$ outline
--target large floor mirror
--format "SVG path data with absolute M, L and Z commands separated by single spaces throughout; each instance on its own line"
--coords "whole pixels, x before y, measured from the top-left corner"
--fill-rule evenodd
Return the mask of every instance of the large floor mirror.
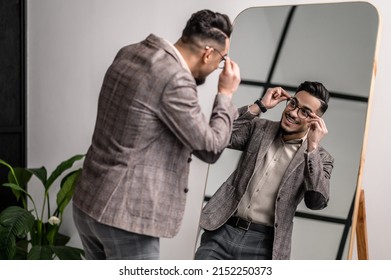
M 238 107 L 252 103 L 264 93 L 268 87 L 281 86 L 293 94 L 297 86 L 304 80 L 320 81 L 329 89 L 331 96 L 329 108 L 324 117 L 329 132 L 321 144 L 336 158 L 331 183 L 331 197 L 328 207 L 319 211 L 308 210 L 302 202 L 295 216 L 291 259 L 347 259 L 354 201 L 361 156 L 370 89 L 374 64 L 374 57 L 379 21 L 376 9 L 369 4 L 362 2 L 343 3 L 269 7 L 255 7 L 247 9 L 240 13 L 234 22 L 234 30 L 231 40 L 230 57 L 240 65 L 242 80 L 239 90 L 234 97 L 234 102 Z M 240 156 L 240 152 L 226 149 L 217 163 L 209 166 L 205 192 L 205 203 L 235 168 Z M 263 117 L 279 121 L 283 108 L 278 107 L 263 115 Z

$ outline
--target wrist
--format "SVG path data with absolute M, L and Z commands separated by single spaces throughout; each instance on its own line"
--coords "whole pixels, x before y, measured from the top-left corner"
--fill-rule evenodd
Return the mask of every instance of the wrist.
M 310 152 L 311 152 L 317 149 L 318 147 L 318 145 L 317 144 L 309 143 L 307 147 L 307 151 Z
M 260 99 L 258 99 L 253 103 L 256 104 L 258 106 L 262 113 L 264 113 L 268 110 L 267 109 Z
M 233 96 L 233 94 L 231 93 L 221 92 L 223 91 L 218 91 L 217 95 L 224 96 L 229 97 L 227 98 L 232 98 Z

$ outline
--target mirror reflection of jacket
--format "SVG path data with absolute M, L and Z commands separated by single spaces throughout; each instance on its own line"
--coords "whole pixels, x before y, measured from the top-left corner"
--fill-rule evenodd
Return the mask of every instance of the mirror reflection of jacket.
M 326 208 L 329 198 L 330 177 L 333 168 L 334 158 L 321 146 L 310 153 L 306 153 L 307 145 L 305 141 L 294 156 L 282 178 L 275 203 L 274 241 L 273 246 L 273 259 L 289 259 L 291 251 L 291 242 L 293 227 L 293 219 L 298 206 L 303 199 L 307 207 L 314 210 Z M 215 193 L 203 209 L 201 216 L 200 226 L 207 230 L 215 230 L 224 224 L 235 212 L 247 188 L 255 167 L 258 156 L 263 158 L 275 137 L 279 133 L 280 123 L 260 118 L 247 111 L 247 106 L 238 109 L 240 116 L 234 123 L 234 128 L 229 147 L 243 152 L 237 168 Z

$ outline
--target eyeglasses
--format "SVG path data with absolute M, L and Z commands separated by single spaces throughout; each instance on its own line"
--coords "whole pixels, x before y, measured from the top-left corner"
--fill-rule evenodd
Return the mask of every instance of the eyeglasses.
M 219 51 L 216 49 L 215 49 L 220 56 L 221 58 L 221 60 L 218 66 L 219 69 L 224 69 L 227 55 L 225 55 L 223 56 L 220 51 Z
M 305 119 L 309 117 L 312 112 L 308 109 L 303 108 L 298 106 L 298 102 L 296 98 L 291 98 L 287 100 L 287 103 L 286 108 L 290 111 L 292 111 L 298 108 L 298 117 L 302 119 Z
M 207 46 L 206 45 L 206 49 L 213 48 L 213 50 L 214 50 L 220 55 L 221 59 L 221 60 L 218 66 L 219 69 L 224 69 L 226 59 L 227 55 L 222 55 L 222 53 L 215 48 Z

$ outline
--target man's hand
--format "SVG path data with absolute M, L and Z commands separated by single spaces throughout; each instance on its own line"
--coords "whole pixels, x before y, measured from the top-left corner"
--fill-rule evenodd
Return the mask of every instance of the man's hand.
M 326 125 L 323 119 L 315 114 L 316 113 L 310 113 L 309 120 L 308 119 L 309 127 L 309 131 L 307 137 L 308 146 L 307 148 L 308 152 L 312 151 L 318 147 L 321 140 L 328 132 Z
M 268 109 L 274 108 L 276 105 L 283 101 L 285 101 L 291 98 L 291 97 L 288 92 L 286 92 L 283 88 L 279 87 L 274 87 L 276 88 L 269 88 L 266 92 L 261 101 L 267 110 Z M 259 107 L 255 104 L 251 105 L 250 105 L 249 109 L 251 113 L 257 115 L 261 112 Z
M 276 88 L 269 88 L 266 92 L 261 101 L 266 108 L 269 109 L 273 108 L 278 104 L 283 101 L 285 101 L 291 98 L 291 97 L 288 92 L 286 92 L 283 88 L 279 87 L 274 87 Z
M 220 74 L 218 84 L 218 92 L 225 95 L 232 97 L 233 93 L 237 91 L 239 85 L 241 80 L 240 75 L 240 70 L 238 65 L 228 57 L 226 57 L 225 65 L 224 68 Z

